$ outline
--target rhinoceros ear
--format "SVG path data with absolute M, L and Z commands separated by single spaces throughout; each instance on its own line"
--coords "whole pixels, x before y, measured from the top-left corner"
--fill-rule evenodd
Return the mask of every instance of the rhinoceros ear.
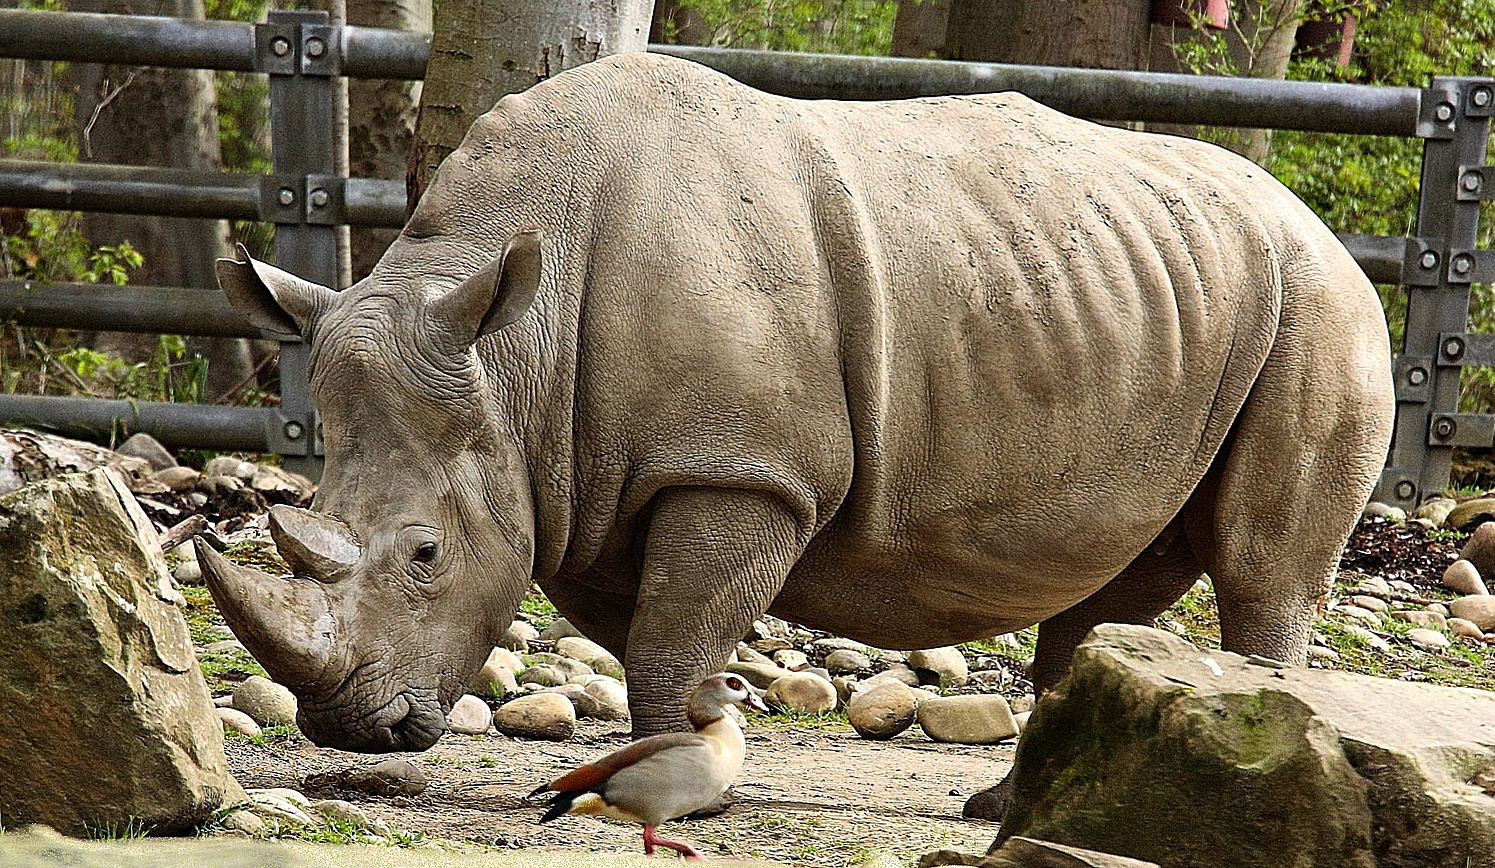
M 263 330 L 276 334 L 306 336 L 310 324 L 335 300 L 336 293 L 328 288 L 302 279 L 275 267 L 251 258 L 243 245 L 238 245 L 238 251 L 244 262 L 221 258 L 215 263 L 219 286 L 232 304 L 250 323 Z
M 541 231 L 538 227 L 518 231 L 509 239 L 500 255 L 459 285 L 431 302 L 430 319 L 464 349 L 481 337 L 496 331 L 520 319 L 531 306 L 538 289 L 541 272 Z

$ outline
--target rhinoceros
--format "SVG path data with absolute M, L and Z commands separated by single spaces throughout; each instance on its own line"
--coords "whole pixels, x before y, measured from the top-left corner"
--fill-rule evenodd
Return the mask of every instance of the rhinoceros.
M 596 61 L 501 99 L 445 162 L 400 235 L 367 278 L 338 293 L 252 259 L 220 262 L 220 287 L 251 322 L 310 344 L 310 383 L 324 429 L 326 469 L 310 511 L 277 506 L 270 527 L 292 577 L 267 576 L 201 551 L 210 588 L 236 634 L 299 699 L 299 726 L 315 743 L 359 751 L 422 750 L 443 734 L 445 717 L 535 581 L 571 623 L 624 661 L 635 734 L 686 728 L 684 699 L 765 612 L 889 649 L 943 646 L 1041 624 L 1034 679 L 1042 688 L 1063 675 L 1074 645 L 1099 621 L 1149 622 L 1206 572 L 1213 580 L 1226 649 L 1302 663 L 1313 615 L 1385 457 L 1393 406 L 1387 334 L 1375 292 L 1332 232 L 1260 167 L 1208 143 L 1092 125 L 1011 93 L 866 103 L 792 100 L 759 92 L 692 62 L 639 52 Z

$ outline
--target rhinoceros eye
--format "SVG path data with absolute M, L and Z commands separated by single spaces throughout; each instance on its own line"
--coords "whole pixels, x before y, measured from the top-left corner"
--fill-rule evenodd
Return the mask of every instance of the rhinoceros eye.
M 413 555 L 413 560 L 418 563 L 427 564 L 433 563 L 436 559 L 438 552 L 437 544 L 433 542 L 425 542 L 418 546 Z

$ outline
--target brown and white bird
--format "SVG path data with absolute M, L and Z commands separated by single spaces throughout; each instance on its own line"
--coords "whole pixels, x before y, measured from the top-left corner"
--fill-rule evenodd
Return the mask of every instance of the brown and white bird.
M 689 844 L 660 838 L 654 831 L 659 824 L 710 806 L 727 788 L 741 769 L 745 754 L 745 739 L 736 721 L 726 713 L 728 705 L 739 704 L 766 714 L 760 691 L 738 675 L 722 673 L 705 679 L 691 694 L 686 707 L 694 733 L 667 733 L 643 738 L 595 762 L 582 766 L 529 794 L 531 799 L 548 791 L 557 792 L 539 822 L 545 823 L 566 813 L 594 814 L 642 824 L 645 853 L 652 855 L 657 845 L 676 850 L 689 859 L 705 858 Z

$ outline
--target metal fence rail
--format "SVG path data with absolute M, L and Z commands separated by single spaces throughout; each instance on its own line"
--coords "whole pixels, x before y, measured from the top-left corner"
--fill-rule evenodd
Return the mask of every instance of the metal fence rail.
M 1447 484 L 1452 445 L 1495 445 L 1495 417 L 1457 414 L 1459 367 L 1495 362 L 1495 344 L 1466 333 L 1470 283 L 1495 280 L 1495 254 L 1474 249 L 1480 201 L 1495 198 L 1495 168 L 1484 165 L 1495 80 L 1439 78 L 1426 90 L 908 59 L 853 57 L 652 45 L 650 49 L 700 62 L 762 90 L 799 98 L 879 99 L 1015 90 L 1069 114 L 1100 120 L 1154 121 L 1415 137 L 1425 140 L 1418 227 L 1411 238 L 1340 237 L 1370 279 L 1409 287 L 1406 348 L 1395 364 L 1398 405 L 1396 437 L 1377 497 L 1409 507 Z M 256 71 L 270 75 L 274 174 L 267 176 L 0 161 L 0 205 L 258 220 L 276 223 L 276 262 L 308 279 L 333 286 L 332 228 L 335 224 L 400 226 L 406 197 L 400 182 L 335 177 L 330 166 L 331 80 L 334 76 L 420 79 L 429 53 L 429 35 L 330 25 L 324 13 L 274 12 L 264 24 L 113 15 L 0 10 L 0 57 Z M 315 475 L 321 467 L 316 415 L 305 386 L 305 346 L 290 341 L 281 345 L 282 407 L 232 421 L 224 409 L 115 403 L 0 395 L 0 419 L 154 430 L 168 443 L 283 453 L 289 466 Z M 215 290 L 153 287 L 101 288 L 72 284 L 32 285 L 0 282 L 0 316 L 22 324 L 243 336 L 255 333 Z M 217 423 L 232 433 L 213 439 Z

